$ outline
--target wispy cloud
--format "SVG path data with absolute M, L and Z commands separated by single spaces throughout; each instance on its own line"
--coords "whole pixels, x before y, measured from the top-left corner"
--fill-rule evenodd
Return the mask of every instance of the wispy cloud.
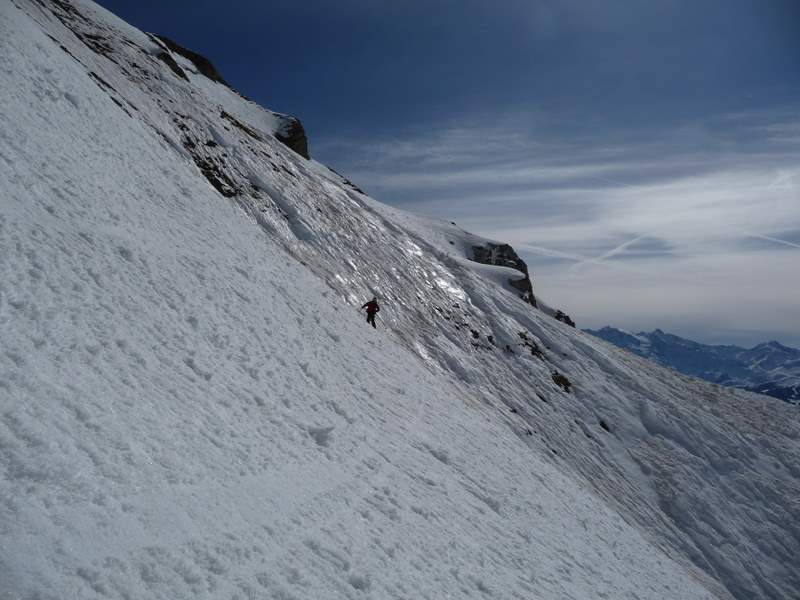
M 514 119 L 475 119 L 397 139 L 327 143 L 336 166 L 379 199 L 437 217 L 455 220 L 472 231 L 512 243 L 532 265 L 538 286 L 552 301 L 573 311 L 586 323 L 597 325 L 611 323 L 631 328 L 665 326 L 664 319 L 680 330 L 681 314 L 687 324 L 706 318 L 705 339 L 714 339 L 714 331 L 730 329 L 735 323 L 758 322 L 764 331 L 786 331 L 786 341 L 800 339 L 800 243 L 783 235 L 787 231 L 800 231 L 800 150 L 784 141 L 800 132 L 800 125 L 783 111 L 725 115 L 697 124 L 627 136 L 564 134 L 540 116 L 514 127 Z

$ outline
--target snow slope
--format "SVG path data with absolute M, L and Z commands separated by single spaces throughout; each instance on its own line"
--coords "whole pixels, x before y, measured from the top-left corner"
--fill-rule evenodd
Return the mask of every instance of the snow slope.
M 798 597 L 800 426 L 783 403 L 676 375 L 575 330 L 524 304 L 508 282 L 514 270 L 471 263 L 465 250 L 482 241 L 453 225 L 421 219 L 375 202 L 324 166 L 298 156 L 274 137 L 286 121 L 197 72 L 191 63 L 87 0 L 13 0 L 0 7 L 0 598 L 729 598 Z M 382 302 L 378 331 L 367 328 L 357 308 L 374 292 Z M 557 385 L 555 372 L 568 377 L 570 392 Z

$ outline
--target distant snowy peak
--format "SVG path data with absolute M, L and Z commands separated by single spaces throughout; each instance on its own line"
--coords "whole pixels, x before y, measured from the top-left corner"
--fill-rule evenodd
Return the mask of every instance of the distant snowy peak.
M 631 333 L 607 326 L 597 330 L 584 330 L 589 333 L 636 354 L 677 370 L 681 372 L 717 383 L 769 395 L 793 403 L 800 404 L 800 350 L 785 346 L 776 341 L 765 342 L 748 349 L 732 345 L 705 345 L 656 329 L 651 332 Z
M 651 343 L 647 335 L 642 333 L 636 334 L 627 331 L 606 326 L 599 330 L 595 331 L 587 329 L 583 330 L 612 343 L 618 346 L 629 350 L 638 349 L 636 353 L 645 356 L 647 355 L 645 348 L 649 350 Z

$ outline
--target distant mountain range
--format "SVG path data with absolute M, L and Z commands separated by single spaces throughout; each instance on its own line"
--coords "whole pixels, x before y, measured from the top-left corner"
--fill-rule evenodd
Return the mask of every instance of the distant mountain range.
M 765 342 L 749 349 L 733 345 L 707 345 L 667 333 L 659 329 L 649 332 L 632 333 L 611 327 L 584 331 L 640 356 L 683 373 L 723 385 L 735 387 L 772 396 L 794 404 L 800 404 L 800 349 L 785 346 L 776 341 Z

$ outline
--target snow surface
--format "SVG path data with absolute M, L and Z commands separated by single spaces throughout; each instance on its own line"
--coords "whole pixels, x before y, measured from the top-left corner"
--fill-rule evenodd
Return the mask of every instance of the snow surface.
M 264 598 L 755 598 L 798 598 L 800 542 L 800 426 L 783 403 L 676 375 L 564 325 L 525 304 L 505 281 L 511 270 L 470 263 L 466 251 L 478 239 L 453 225 L 421 219 L 372 201 L 324 166 L 298 156 L 270 136 L 278 118 L 195 72 L 178 56 L 188 82 L 155 57 L 153 40 L 88 2 L 0 2 L 0 598 Z M 201 173 L 196 157 L 198 140 L 229 180 L 236 193 L 224 198 Z M 367 327 L 357 308 L 374 292 L 382 303 L 377 330 Z M 573 388 L 567 393 L 552 380 L 555 372 L 566 374 Z M 223 110 L 246 125 L 246 131 L 220 115 Z

